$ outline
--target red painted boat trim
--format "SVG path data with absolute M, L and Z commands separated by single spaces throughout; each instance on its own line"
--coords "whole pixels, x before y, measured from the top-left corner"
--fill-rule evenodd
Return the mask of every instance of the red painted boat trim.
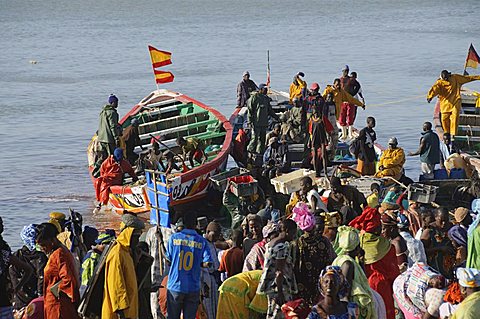
M 222 164 L 227 161 L 230 150 L 232 140 L 233 130 L 231 123 L 217 110 L 202 103 L 184 94 L 181 94 L 177 96 L 172 96 L 172 98 L 180 102 L 185 103 L 191 102 L 200 107 L 210 112 L 221 122 L 226 133 L 221 150 L 213 160 L 195 168 L 183 173 L 179 176 L 181 179 L 181 183 L 188 181 L 203 175 L 213 170 Z M 135 115 L 142 110 L 143 105 L 140 103 L 133 107 L 130 111 L 123 116 L 119 123 L 122 124 L 130 117 Z M 205 194 L 197 194 L 178 201 L 171 202 L 172 206 L 189 202 L 205 196 Z M 122 192 L 116 192 L 117 189 L 123 189 L 125 190 L 130 187 L 115 186 L 111 188 L 112 193 L 118 194 Z M 95 186 L 96 179 L 92 176 L 91 172 L 93 168 L 89 166 L 90 175 Z M 176 94 L 176 92 L 171 92 Z

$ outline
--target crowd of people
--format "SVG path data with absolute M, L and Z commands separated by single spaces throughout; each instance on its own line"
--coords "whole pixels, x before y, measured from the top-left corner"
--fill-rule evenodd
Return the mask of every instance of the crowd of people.
M 244 164 L 261 183 L 256 192 L 247 196 L 235 196 L 228 183 L 222 196 L 222 208 L 228 218 L 220 221 L 200 209 L 176 212 L 170 227 L 155 225 L 149 229 L 137 215 L 125 211 L 118 229 L 99 230 L 82 224 L 81 215 L 72 211 L 68 219 L 64 213 L 53 212 L 44 223 L 25 225 L 20 235 L 24 245 L 14 253 L 0 235 L 0 318 L 147 318 L 222 319 L 231 318 L 392 319 L 477 318 L 480 313 L 480 200 L 477 196 L 448 208 L 409 200 L 403 183 L 371 184 L 371 193 L 367 196 L 354 186 L 346 185 L 340 175 L 329 177 L 329 190 L 317 187 L 314 178 L 303 177 L 299 189 L 285 198 L 269 187 L 269 179 L 292 170 L 287 146 L 302 142 L 305 147 L 305 164 L 321 176 L 334 159 L 338 140 L 350 140 L 350 151 L 357 158 L 357 174 L 409 183 L 402 169 L 407 156 L 420 156 L 423 179 L 433 179 L 436 164 L 445 165 L 446 153 L 430 122 L 425 122 L 418 150 L 406 153 L 394 136 L 388 140 L 388 147 L 379 157 L 376 151 L 375 118 L 368 117 L 364 128 L 355 134 L 353 129 L 357 108 L 366 106 L 358 76 L 345 65 L 342 76 L 326 87 L 321 95 L 319 83 L 312 83 L 308 90 L 303 73 L 296 74 L 291 84 L 286 114 L 279 115 L 272 109 L 266 84 L 255 85 L 247 71 L 237 89 L 237 107 L 247 107 L 247 125 L 237 136 L 233 154 L 237 162 Z M 140 144 L 137 121 L 133 120 L 123 133 L 118 123 L 118 99 L 112 94 L 101 114 L 97 135 L 98 157 L 91 173 L 96 177 L 97 197 L 100 207 L 108 202 L 109 186 L 123 184 L 125 172 L 135 181 L 139 178 L 134 168 L 138 156 L 134 150 Z M 161 140 L 153 137 L 145 165 L 168 172 L 188 169 L 186 159 L 192 167 L 207 160 L 204 142 L 191 138 L 177 138 L 177 144 L 183 153 L 182 168 L 171 151 L 160 152 Z M 429 92 L 428 101 L 435 95 L 457 108 L 453 90 L 475 77 L 464 77 L 442 72 L 442 77 Z M 454 125 L 456 112 L 452 111 L 448 118 L 450 125 Z M 452 127 L 447 141 L 451 140 L 455 132 Z M 5 230 L 0 218 L 0 234 Z M 479 174 L 469 172 L 474 180 Z

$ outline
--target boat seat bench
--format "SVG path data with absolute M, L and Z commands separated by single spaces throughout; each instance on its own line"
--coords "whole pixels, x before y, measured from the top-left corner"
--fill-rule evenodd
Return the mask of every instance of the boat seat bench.
M 208 120 L 209 116 L 209 112 L 205 110 L 205 111 L 191 113 L 163 119 L 161 119 L 145 123 L 139 125 L 140 134 L 145 134 L 149 131 L 159 131 L 167 129 L 174 128 L 181 126 L 203 121 Z
M 161 130 L 140 135 L 140 139 L 142 140 L 149 139 L 151 138 L 150 134 L 156 136 L 160 135 L 164 135 L 177 132 L 186 131 L 192 129 L 194 129 L 206 126 L 216 123 L 218 123 L 218 119 L 212 119 L 210 120 L 209 120 L 193 123 L 188 124 L 163 130 Z

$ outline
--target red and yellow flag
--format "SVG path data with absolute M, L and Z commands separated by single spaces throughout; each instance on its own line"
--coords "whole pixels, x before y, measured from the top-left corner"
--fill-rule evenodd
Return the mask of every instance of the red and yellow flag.
M 153 68 L 155 69 L 155 68 L 171 64 L 171 52 L 163 51 L 157 49 L 152 46 L 149 45 L 148 47 L 150 54 Z
M 471 44 L 469 48 L 465 64 L 465 68 L 468 67 L 475 68 L 475 70 L 480 62 L 480 58 L 472 44 Z
M 157 84 L 173 82 L 174 78 L 174 76 L 171 72 L 167 71 L 162 71 L 154 70 L 155 79 Z

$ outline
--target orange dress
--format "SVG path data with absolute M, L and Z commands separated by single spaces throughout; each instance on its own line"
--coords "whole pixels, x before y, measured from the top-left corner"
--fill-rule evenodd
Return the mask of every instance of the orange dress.
M 75 319 L 79 318 L 77 312 L 77 304 L 79 300 L 79 283 L 78 276 L 75 269 L 73 256 L 66 247 L 62 246 L 51 254 L 44 270 L 44 319 L 58 319 L 62 318 Z M 60 282 L 59 288 L 60 294 L 58 300 L 51 291 L 51 287 Z

